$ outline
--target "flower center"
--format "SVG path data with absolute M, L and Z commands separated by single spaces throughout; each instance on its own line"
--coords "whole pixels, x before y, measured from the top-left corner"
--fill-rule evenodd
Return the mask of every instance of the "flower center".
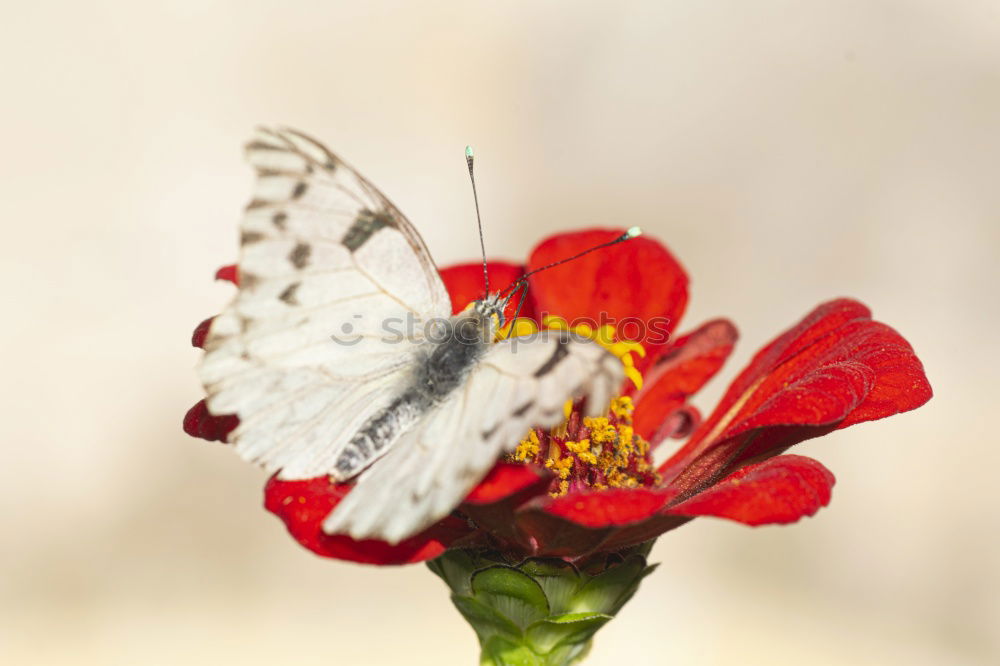
M 628 396 L 614 398 L 606 417 L 583 417 L 580 411 L 581 403 L 567 403 L 568 416 L 565 422 L 547 432 L 537 428 L 530 431 L 510 457 L 512 461 L 542 465 L 557 474 L 549 494 L 556 498 L 571 491 L 584 489 L 601 490 L 609 488 L 628 488 L 654 485 L 660 480 L 651 461 L 649 443 L 634 433 L 632 426 L 632 414 L 634 407 Z
M 654 485 L 660 481 L 651 460 L 649 443 L 634 433 L 632 425 L 633 402 L 627 395 L 612 399 L 607 415 L 602 417 L 584 417 L 581 412 L 582 402 L 567 401 L 565 408 L 565 421 L 547 432 L 539 428 L 532 429 L 508 457 L 509 461 L 542 465 L 557 474 L 549 494 L 556 498 L 573 490 L 587 489 L 598 490 Z M 544 328 L 571 331 L 589 338 L 600 344 L 622 361 L 627 378 L 638 388 L 642 389 L 642 376 L 634 365 L 632 354 L 646 355 L 643 346 L 637 342 L 615 340 L 615 329 L 609 325 L 594 328 L 585 324 L 572 326 L 559 317 L 545 316 L 542 323 Z M 498 331 L 498 339 L 530 334 L 539 330 L 532 320 L 518 319 Z

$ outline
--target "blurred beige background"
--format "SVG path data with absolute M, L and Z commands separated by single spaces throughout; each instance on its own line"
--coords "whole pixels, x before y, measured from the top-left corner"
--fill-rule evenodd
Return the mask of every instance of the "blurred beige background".
M 264 475 L 218 445 L 190 439 L 179 430 L 182 414 L 200 395 L 188 340 L 193 325 L 222 306 L 231 288 L 211 281 L 212 272 L 235 255 L 235 227 L 251 182 L 239 149 L 251 126 L 263 122 L 287 123 L 318 135 L 368 174 L 415 221 L 441 264 L 476 255 L 477 242 L 462 149 L 475 144 L 488 249 L 495 255 L 520 259 L 543 234 L 590 225 L 641 225 L 671 245 L 694 278 L 687 326 L 714 315 L 732 316 L 743 334 L 735 359 L 698 401 L 707 410 L 750 353 L 825 298 L 852 294 L 905 334 L 923 358 L 937 396 L 920 411 L 848 430 L 799 447 L 828 465 L 840 479 L 830 508 L 794 527 L 757 529 L 702 519 L 662 538 L 653 554 L 664 565 L 598 639 L 589 664 L 994 664 L 1000 661 L 1000 570 L 996 433 L 1000 269 L 1000 13 L 995 2 L 922 0 L 573 2 L 251 2 L 191 0 L 158 4 L 99 0 L 87 3 L 6 3 L 0 34 L 0 157 L 5 301 L 2 435 L 7 456 L 0 468 L 0 662 L 15 664 L 469 664 L 475 661 L 475 638 L 450 605 L 444 586 L 422 567 L 378 569 L 322 560 L 297 547 L 260 505 Z

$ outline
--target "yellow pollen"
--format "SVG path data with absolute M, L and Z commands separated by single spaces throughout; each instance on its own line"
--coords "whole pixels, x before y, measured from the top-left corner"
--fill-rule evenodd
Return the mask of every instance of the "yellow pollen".
M 578 459 L 587 464 L 594 465 L 598 462 L 594 453 L 590 452 L 590 439 L 583 439 L 578 442 L 574 441 L 569 441 L 565 443 L 566 448 L 571 452 L 575 454 Z
M 610 406 L 610 411 L 617 417 L 630 423 L 632 414 L 634 410 L 634 405 L 630 396 L 620 396 L 613 399 Z
M 522 462 L 534 459 L 538 455 L 540 448 L 540 444 L 538 436 L 535 430 L 531 430 L 526 438 L 520 442 L 515 450 L 514 455 L 515 460 Z
M 550 469 L 557 473 L 560 479 L 564 480 L 568 478 L 574 461 L 572 457 L 568 456 L 560 459 L 550 457 L 545 462 L 545 467 Z
M 605 417 L 595 417 L 597 418 L 586 417 L 583 421 L 583 425 L 591 430 L 591 438 L 596 442 L 601 444 L 614 442 L 617 437 L 617 431 L 614 426 L 610 424 L 609 420 Z

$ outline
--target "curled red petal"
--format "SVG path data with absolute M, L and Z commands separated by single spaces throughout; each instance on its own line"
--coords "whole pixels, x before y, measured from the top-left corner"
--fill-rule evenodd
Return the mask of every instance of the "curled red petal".
M 777 453 L 795 443 L 847 425 L 914 409 L 928 400 L 932 394 L 921 364 L 908 343 L 892 328 L 871 320 L 869 310 L 855 301 L 840 299 L 820 306 L 796 326 L 762 349 L 733 383 L 711 417 L 702 424 L 687 444 L 659 470 L 667 479 L 677 476 L 670 484 L 688 494 L 705 487 L 746 460 Z
M 204 343 L 208 333 L 209 328 L 215 317 L 210 317 L 198 324 L 192 335 L 192 346 L 199 348 L 204 348 Z
M 668 509 L 669 514 L 685 516 L 715 516 L 754 526 L 769 524 L 784 524 L 794 522 L 805 516 L 810 516 L 829 503 L 835 479 L 833 474 L 819 462 L 810 458 L 794 455 L 782 455 L 738 470 L 706 490 Z
M 467 263 L 451 266 L 440 270 L 440 275 L 451 297 L 453 313 L 457 313 L 463 310 L 472 302 L 483 298 L 484 294 L 483 263 Z M 487 265 L 491 291 L 495 293 L 510 285 L 524 275 L 525 269 L 523 265 L 499 261 L 489 261 Z M 533 319 L 536 314 L 533 298 L 529 289 L 519 316 Z M 517 306 L 518 298 L 512 298 L 504 313 L 508 319 L 513 316 Z
M 529 278 L 540 315 L 546 313 L 560 316 L 571 323 L 612 324 L 621 338 L 642 342 L 649 352 L 666 345 L 686 306 L 688 277 L 681 265 L 662 244 L 645 235 L 591 253 L 565 264 L 542 271 Z M 531 254 L 527 267 L 531 270 L 570 257 L 621 235 L 623 230 L 593 229 L 553 236 L 540 243 Z
M 238 268 L 234 263 L 229 265 L 226 265 L 218 269 L 215 275 L 215 279 L 228 281 L 238 286 L 239 284 Z
M 418 534 L 395 545 L 376 540 L 356 540 L 344 535 L 329 535 L 323 532 L 322 523 L 328 514 L 350 490 L 353 485 L 333 482 L 327 477 L 298 481 L 283 481 L 272 476 L 265 488 L 265 508 L 283 521 L 291 535 L 303 546 L 321 556 L 362 563 L 382 565 L 396 565 L 418 562 L 434 558 L 444 552 L 450 544 L 470 532 L 466 522 L 450 516 Z
M 683 439 L 689 436 L 700 424 L 702 420 L 701 415 L 698 409 L 682 400 L 661 403 L 655 418 L 646 419 L 655 421 L 655 425 L 638 421 L 637 431 L 640 435 L 644 434 L 638 429 L 649 430 L 651 434 L 646 438 L 655 449 L 666 438 Z
M 190 408 L 184 417 L 183 428 L 186 433 L 192 436 L 210 441 L 226 441 L 229 433 L 239 425 L 239 418 L 235 415 L 214 415 L 209 412 L 204 398 Z
M 634 426 L 637 433 L 655 445 L 668 436 L 685 436 L 690 430 L 691 422 L 686 431 L 678 428 L 676 416 L 692 416 L 682 411 L 688 398 L 698 391 L 720 369 L 731 352 L 738 336 L 735 326 L 727 320 L 721 319 L 707 322 L 694 331 L 676 339 L 672 344 L 651 361 L 644 373 L 644 387 L 633 396 L 636 407 L 634 415 Z

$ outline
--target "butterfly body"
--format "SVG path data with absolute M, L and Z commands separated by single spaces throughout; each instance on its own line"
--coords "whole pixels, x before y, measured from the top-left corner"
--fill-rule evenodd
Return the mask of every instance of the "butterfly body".
M 565 400 L 587 396 L 587 410 L 594 414 L 603 412 L 624 376 L 620 361 L 589 338 L 548 331 L 496 341 L 506 299 L 489 295 L 453 317 L 450 297 L 418 232 L 390 201 L 363 177 L 318 142 L 293 130 L 264 128 L 247 145 L 247 159 L 256 170 L 256 185 L 240 227 L 239 290 L 229 305 L 211 322 L 199 371 L 210 413 L 238 415 L 240 424 L 227 438 L 239 455 L 288 480 L 328 477 L 355 484 L 322 524 L 327 532 L 396 543 L 448 514 L 503 454 L 512 450 L 531 426 L 552 427 L 561 421 Z M 387 335 L 387 322 L 414 322 L 407 335 Z
M 337 459 L 334 475 L 338 480 L 348 480 L 366 467 L 395 441 L 405 431 L 436 405 L 444 400 L 460 386 L 478 362 L 486 353 L 495 336 L 498 325 L 502 325 L 502 312 L 490 301 L 476 301 L 470 309 L 451 318 L 438 327 L 439 342 L 425 342 L 425 348 L 414 363 L 410 377 L 402 384 L 397 396 L 389 405 L 371 417 L 358 431 Z

